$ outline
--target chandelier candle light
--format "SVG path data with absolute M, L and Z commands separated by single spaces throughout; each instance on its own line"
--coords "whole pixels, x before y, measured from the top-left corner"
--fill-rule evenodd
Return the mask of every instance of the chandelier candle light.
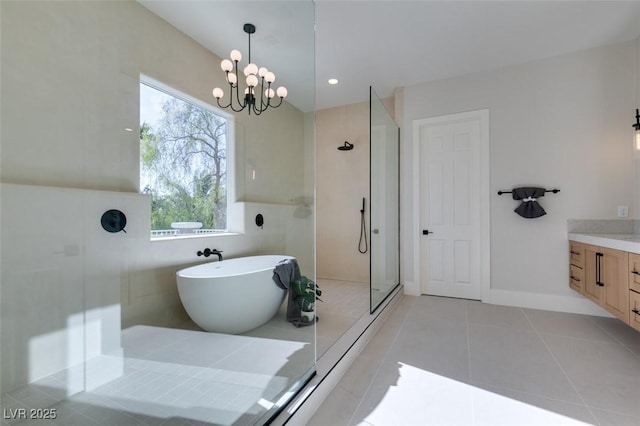
M 249 113 L 254 112 L 254 114 L 259 115 L 270 107 L 275 108 L 279 107 L 282 103 L 283 99 L 287 96 L 287 89 L 281 85 L 276 91 L 270 87 L 275 80 L 275 74 L 264 67 L 259 67 L 251 61 L 251 34 L 255 33 L 256 27 L 252 24 L 248 23 L 243 26 L 244 32 L 248 34 L 249 40 L 248 60 L 249 64 L 244 68 L 245 81 L 247 86 L 244 90 L 244 97 L 241 101 L 239 94 L 238 71 L 238 64 L 242 57 L 241 53 L 237 50 L 232 50 L 230 54 L 230 59 L 224 59 L 221 63 L 221 68 L 226 74 L 226 80 L 229 85 L 230 99 L 228 105 L 222 105 L 219 100 L 224 96 L 224 92 L 221 88 L 215 87 L 212 92 L 217 101 L 218 105 L 222 108 L 231 108 L 234 112 L 239 112 L 247 108 Z M 271 103 L 273 98 L 277 95 L 281 101 L 276 105 Z M 256 91 L 260 91 L 260 100 L 257 95 Z M 235 103 L 234 100 L 234 88 L 235 90 Z

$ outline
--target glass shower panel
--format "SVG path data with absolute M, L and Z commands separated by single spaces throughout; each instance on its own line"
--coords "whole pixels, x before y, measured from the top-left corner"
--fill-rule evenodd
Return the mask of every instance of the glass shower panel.
M 161 17 L 171 2 L 0 2 L 2 37 L 2 105 L 0 207 L 0 380 L 3 426 L 24 420 L 52 424 L 265 424 L 283 408 L 315 372 L 315 323 L 300 328 L 286 320 L 287 297 L 274 317 L 260 326 L 240 334 L 204 331 L 190 318 L 182 304 L 176 278 L 177 271 L 198 265 L 218 267 L 233 259 L 263 255 L 296 256 L 302 273 L 315 282 L 314 177 L 314 116 L 292 99 L 303 99 L 306 105 L 314 105 L 314 3 L 310 2 L 195 2 L 200 15 L 215 19 L 239 21 L 234 47 L 242 51 L 246 65 L 247 38 L 241 26 L 247 16 L 274 16 L 256 27 L 259 35 L 275 27 L 284 41 L 278 52 L 298 59 L 306 68 L 295 71 L 306 77 L 307 94 L 289 89 L 292 101 L 259 117 L 242 112 L 230 114 L 236 146 L 229 146 L 229 212 L 238 227 L 224 233 L 151 238 L 152 199 L 139 186 L 141 140 L 157 142 L 164 131 L 153 132 L 141 123 L 140 79 L 147 75 L 216 109 L 212 88 L 225 82 L 220 59 Z M 255 61 L 274 70 L 282 84 L 287 85 L 277 57 L 272 64 Z M 196 255 L 205 248 L 222 250 L 224 259 Z M 179 201 L 190 202 L 191 189 L 186 186 Z M 264 284 L 278 290 L 268 271 Z M 251 45 L 257 54 L 264 48 L 256 38 Z M 254 225 L 257 213 L 264 217 L 264 226 Z M 252 305 L 236 311 L 251 314 Z
M 370 87 L 370 211 L 370 308 L 371 314 L 393 290 L 399 283 L 399 129 L 383 103 L 379 98 L 372 87 Z

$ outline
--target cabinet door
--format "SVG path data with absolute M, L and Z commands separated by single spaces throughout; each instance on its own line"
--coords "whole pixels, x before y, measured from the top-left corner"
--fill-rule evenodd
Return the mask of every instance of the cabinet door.
M 601 275 L 600 280 L 602 285 L 602 306 L 607 310 L 625 322 L 629 323 L 629 284 L 628 253 L 622 251 L 605 248 L 600 248 L 601 255 Z
M 629 325 L 630 325 L 637 330 L 640 331 L 640 294 L 630 290 L 629 294 L 630 312 Z
M 602 291 L 602 287 L 598 284 L 601 273 L 600 266 L 601 266 L 600 253 L 599 248 L 594 246 L 586 245 L 584 251 L 584 295 L 591 300 L 598 304 L 601 304 Z

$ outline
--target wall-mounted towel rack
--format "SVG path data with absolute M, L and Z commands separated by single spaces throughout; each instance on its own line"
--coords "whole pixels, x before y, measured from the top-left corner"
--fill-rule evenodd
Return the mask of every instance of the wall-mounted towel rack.
M 545 193 L 547 192 L 551 192 L 555 194 L 556 193 L 560 192 L 560 190 L 558 189 L 545 189 Z M 497 194 L 500 195 L 508 193 L 512 193 L 512 191 L 498 191 Z

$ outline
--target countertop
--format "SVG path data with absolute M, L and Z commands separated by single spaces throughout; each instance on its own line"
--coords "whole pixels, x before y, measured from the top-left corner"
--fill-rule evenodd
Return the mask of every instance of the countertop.
M 568 233 L 568 239 L 573 241 L 600 246 L 633 253 L 640 254 L 640 234 L 606 234 L 584 233 Z

